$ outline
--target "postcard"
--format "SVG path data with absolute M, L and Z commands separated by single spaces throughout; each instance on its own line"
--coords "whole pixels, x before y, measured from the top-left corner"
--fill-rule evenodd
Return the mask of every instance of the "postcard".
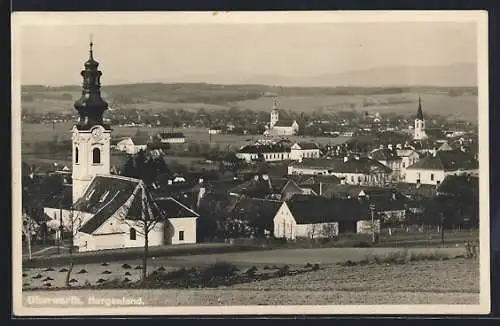
M 487 11 L 335 11 L 329 12 L 17 12 L 12 14 L 13 245 L 13 299 L 15 316 L 164 315 L 487 314 L 490 309 L 489 225 L 488 60 Z

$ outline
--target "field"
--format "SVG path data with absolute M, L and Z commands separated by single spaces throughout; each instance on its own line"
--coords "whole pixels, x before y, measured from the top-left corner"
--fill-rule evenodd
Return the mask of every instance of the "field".
M 37 142 L 50 141 L 56 136 L 63 140 L 67 140 L 71 139 L 71 133 L 72 123 L 58 123 L 53 126 L 50 124 L 44 124 L 22 123 L 22 143 L 25 145 L 33 144 Z M 250 135 L 240 135 L 216 134 L 211 137 L 212 144 L 217 144 L 222 147 L 227 146 L 233 146 L 238 148 L 253 141 L 264 139 L 264 136 Z M 178 130 L 185 134 L 187 142 L 192 141 L 209 143 L 210 139 L 208 129 L 200 128 L 183 128 Z M 339 137 L 335 138 L 323 137 L 313 137 L 289 136 L 290 141 L 312 141 L 324 144 L 328 143 L 337 144 L 347 141 L 348 137 Z M 121 137 L 134 136 L 139 128 L 132 127 L 125 127 L 113 126 L 113 137 Z M 154 135 L 160 132 L 170 131 L 168 128 L 150 127 L 152 128 L 140 128 L 141 132 L 146 132 L 150 135 Z
M 175 109 L 195 110 L 204 109 L 208 111 L 235 107 L 242 110 L 269 111 L 272 105 L 271 97 L 263 95 L 268 93 L 279 94 L 279 105 L 281 109 L 298 112 L 310 112 L 322 109 L 325 113 L 352 110 L 386 113 L 414 114 L 418 96 L 422 97 L 425 113 L 431 115 L 438 114 L 446 117 L 477 121 L 478 104 L 476 95 L 459 95 L 461 91 L 453 97 L 449 93 L 453 88 L 424 87 L 400 88 L 396 90 L 381 88 L 322 88 L 306 87 L 300 88 L 276 87 L 261 85 L 221 85 L 199 84 L 133 84 L 129 85 L 114 85 L 103 88 L 103 95 L 111 104 L 122 110 L 141 108 L 155 113 Z M 22 111 L 43 113 L 51 112 L 70 113 L 74 111 L 73 103 L 80 95 L 79 86 L 52 88 L 44 88 L 32 86 L 25 86 L 22 92 Z M 114 102 L 122 98 L 122 102 Z
M 423 261 L 411 261 L 400 265 L 386 264 L 343 266 L 339 264 L 348 260 L 357 261 L 362 260 L 371 255 L 384 256 L 401 250 L 392 248 L 331 248 L 329 249 L 291 249 L 205 255 L 199 255 L 151 259 L 148 270 L 153 271 L 161 266 L 167 269 L 195 266 L 221 261 L 231 262 L 240 267 L 256 266 L 260 268 L 268 264 L 302 266 L 306 263 L 318 263 L 322 269 L 302 274 L 255 282 L 219 287 L 215 289 L 169 289 L 155 290 L 126 289 L 98 291 L 101 297 L 142 297 L 147 305 L 231 305 L 350 304 L 479 304 L 479 265 L 477 259 L 456 258 L 445 260 Z M 98 279 L 123 278 L 125 273 L 130 280 L 138 280 L 141 270 L 135 268 L 139 261 L 121 261 L 104 266 L 97 264 L 75 266 L 72 276 L 79 284 L 87 282 L 94 285 Z M 53 288 L 64 282 L 65 273 L 59 267 L 50 272 L 43 269 L 33 269 L 25 270 L 23 276 L 24 282 L 34 286 L 41 285 L 41 279 L 50 275 Z M 409 253 L 440 255 L 452 257 L 465 254 L 463 248 L 419 249 L 409 249 Z M 71 290 L 57 290 L 57 296 L 97 294 L 96 290 Z M 25 291 L 24 295 L 49 295 L 53 292 L 38 291 Z M 121 266 L 126 262 L 132 267 L 126 270 Z M 42 277 L 36 280 L 31 277 L 40 273 Z M 87 273 L 77 274 L 82 269 L 86 269 Z

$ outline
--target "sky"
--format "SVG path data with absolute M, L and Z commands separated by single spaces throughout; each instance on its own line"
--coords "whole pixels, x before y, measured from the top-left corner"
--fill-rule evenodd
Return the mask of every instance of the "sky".
M 21 83 L 43 85 L 74 85 L 81 84 L 80 70 L 88 56 L 89 35 L 93 35 L 95 57 L 103 71 L 102 84 L 112 84 L 147 82 L 171 82 L 197 79 L 213 79 L 198 81 L 214 82 L 219 81 L 230 82 L 242 76 L 274 75 L 299 77 L 307 77 L 389 66 L 440 66 L 458 63 L 477 63 L 477 31 L 475 22 L 448 22 L 297 23 L 261 24 L 205 24 L 113 25 L 23 26 L 18 37 L 20 55 Z

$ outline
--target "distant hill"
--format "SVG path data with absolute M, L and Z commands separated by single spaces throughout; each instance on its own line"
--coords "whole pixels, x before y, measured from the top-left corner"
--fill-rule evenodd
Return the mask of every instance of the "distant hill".
M 262 85 L 335 87 L 340 86 L 367 87 L 408 86 L 428 85 L 437 86 L 459 87 L 466 86 L 477 86 L 477 65 L 470 63 L 460 63 L 444 66 L 390 66 L 359 70 L 355 70 L 339 73 L 330 73 L 314 76 L 287 76 L 272 74 L 261 74 L 250 76 L 243 73 L 201 74 L 192 74 L 179 77 L 175 79 L 178 82 L 201 82 L 223 84 L 258 84 Z M 172 80 L 166 80 L 163 82 L 175 82 Z

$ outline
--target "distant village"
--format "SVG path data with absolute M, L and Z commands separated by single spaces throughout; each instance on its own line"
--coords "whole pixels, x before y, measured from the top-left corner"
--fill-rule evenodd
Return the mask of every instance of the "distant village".
M 36 166 L 23 163 L 23 211 L 31 226 L 23 235 L 42 242 L 72 238 L 78 251 L 91 251 L 116 248 L 141 247 L 147 235 L 150 246 L 225 241 L 237 239 L 266 239 L 332 241 L 341 233 L 368 234 L 401 231 L 422 231 L 427 228 L 477 228 L 479 221 L 479 156 L 477 130 L 468 125 L 459 126 L 427 118 L 433 113 L 425 112 L 425 97 L 415 99 L 415 113 L 412 119 L 395 118 L 391 119 L 379 114 L 364 114 L 326 119 L 289 114 L 279 103 L 279 96 L 270 97 L 270 107 L 267 116 L 257 113 L 252 117 L 244 116 L 241 112 L 209 119 L 183 112 L 186 116 L 161 132 L 141 138 L 113 136 L 112 125 L 128 126 L 147 130 L 151 126 L 169 125 L 164 116 L 140 116 L 139 111 L 131 111 L 129 117 L 115 110 L 104 116 L 110 105 L 101 97 L 99 64 L 94 58 L 91 44 L 90 57 L 84 64 L 82 97 L 74 103 L 79 117 L 71 132 L 72 164 L 68 166 L 55 165 L 50 171 L 39 171 Z M 205 161 L 218 164 L 216 169 L 174 169 L 169 162 L 169 153 L 188 151 L 189 136 L 181 130 L 189 125 L 205 128 L 207 140 L 220 134 L 259 135 L 255 139 L 238 148 L 219 151 Z M 24 115 L 23 122 L 55 123 L 72 120 L 65 116 L 36 117 Z M 127 156 L 124 166 L 113 166 L 109 159 L 115 151 Z M 319 143 L 307 139 L 315 136 L 330 137 L 331 141 Z

